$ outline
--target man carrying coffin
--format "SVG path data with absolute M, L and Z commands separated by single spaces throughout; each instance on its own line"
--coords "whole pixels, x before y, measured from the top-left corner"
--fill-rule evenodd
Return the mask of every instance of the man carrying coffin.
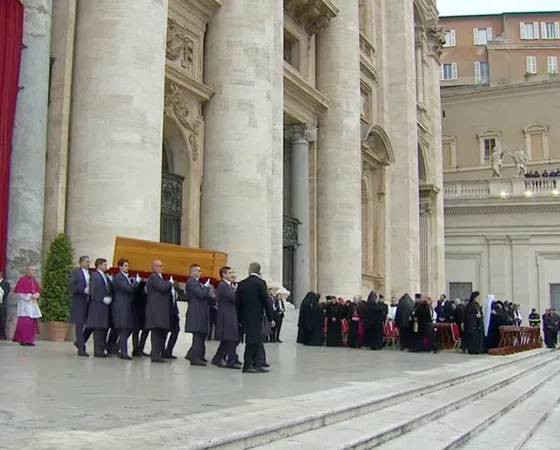
M 274 324 L 272 307 L 268 295 L 266 282 L 260 276 L 261 267 L 259 263 L 251 263 L 249 267 L 249 277 L 239 282 L 236 294 L 236 302 L 239 320 L 242 325 L 245 332 L 245 348 L 243 373 L 262 373 L 269 372 L 263 366 L 266 360 L 262 334 L 262 322 L 264 313 L 272 328 L 276 325 Z
M 172 283 L 163 279 L 163 265 L 161 261 L 157 260 L 152 262 L 152 269 L 153 273 L 149 276 L 146 285 L 147 296 L 146 313 L 146 321 L 145 328 L 151 332 L 151 361 L 154 363 L 163 363 L 167 361 L 162 357 L 165 349 L 165 341 L 171 325 L 170 321 L 172 309 Z
M 91 274 L 90 281 L 90 299 L 86 323 L 86 328 L 93 328 L 94 338 L 94 357 L 104 358 L 108 356 L 105 351 L 107 333 L 110 323 L 110 311 L 109 307 L 112 302 L 112 293 L 113 291 L 112 284 L 106 273 L 107 269 L 107 260 L 98 257 L 95 262 L 96 271 Z
M 199 280 L 202 274 L 201 267 L 197 264 L 190 265 L 190 275 L 187 280 L 186 285 L 186 289 L 188 300 L 188 307 L 186 321 L 186 332 L 193 334 L 192 345 L 185 358 L 188 359 L 193 366 L 206 366 L 205 351 L 205 340 L 208 334 L 209 328 L 209 303 L 215 297 L 209 287 L 210 283 L 209 280 L 203 285 Z
M 113 328 L 118 332 L 119 359 L 128 360 L 132 359 L 128 354 L 128 349 L 127 345 L 129 336 L 132 332 L 134 325 L 132 307 L 133 294 L 137 281 L 131 281 L 128 275 L 129 267 L 129 261 L 121 258 L 117 263 L 119 271 L 113 278 L 113 286 L 114 292 L 111 310 Z
M 89 355 L 86 351 L 86 344 L 92 332 L 90 328 L 85 328 L 88 312 L 90 296 L 90 274 L 89 270 L 90 264 L 90 258 L 87 256 L 81 256 L 79 259 L 79 266 L 71 271 L 69 282 L 69 289 L 72 295 L 71 305 L 70 320 L 75 326 L 75 332 L 76 340 L 74 344 L 78 350 L 78 356 L 88 357 Z
M 220 340 L 220 344 L 214 357 L 211 363 L 219 367 L 234 369 L 241 369 L 240 365 L 237 364 L 236 348 L 238 340 L 238 323 L 235 298 L 235 291 L 232 285 L 233 275 L 231 268 L 226 266 L 220 269 L 220 276 L 222 279 L 219 283 L 216 290 L 217 317 L 216 336 Z

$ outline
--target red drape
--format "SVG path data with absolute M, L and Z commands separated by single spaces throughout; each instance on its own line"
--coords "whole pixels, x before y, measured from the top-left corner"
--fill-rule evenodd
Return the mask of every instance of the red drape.
M 10 177 L 10 162 L 13 128 L 17 97 L 23 32 L 23 20 L 24 8 L 20 0 L 0 0 L 0 271 L 4 271 L 6 263 L 9 191 Z

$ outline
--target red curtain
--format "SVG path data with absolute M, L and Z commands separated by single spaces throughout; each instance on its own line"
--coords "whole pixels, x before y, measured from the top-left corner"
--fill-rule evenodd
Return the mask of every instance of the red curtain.
M 23 20 L 24 8 L 20 0 L 0 0 L 0 271 L 4 271 L 6 263 L 9 189 L 10 181 L 10 162 L 13 128 L 17 97 L 23 32 Z

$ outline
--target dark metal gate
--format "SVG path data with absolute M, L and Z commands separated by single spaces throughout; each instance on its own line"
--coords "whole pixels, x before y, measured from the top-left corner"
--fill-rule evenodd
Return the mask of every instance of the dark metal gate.
M 294 276 L 295 254 L 298 243 L 298 228 L 300 223 L 297 219 L 286 216 L 283 216 L 283 274 L 283 286 L 287 288 L 292 294 L 294 291 Z
M 160 242 L 181 245 L 182 203 L 182 191 L 183 177 L 163 170 L 162 175 L 161 205 Z

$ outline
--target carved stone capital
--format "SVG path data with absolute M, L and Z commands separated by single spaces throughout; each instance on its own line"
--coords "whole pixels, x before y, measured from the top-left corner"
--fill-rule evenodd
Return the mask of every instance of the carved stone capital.
M 171 61 L 180 63 L 181 67 L 191 74 L 194 72 L 194 41 L 186 35 L 186 30 L 179 26 L 174 19 L 168 19 L 167 35 L 166 42 L 166 58 Z
M 301 123 L 303 124 L 296 124 L 290 125 L 285 127 L 285 137 L 293 142 L 301 140 L 307 141 L 308 143 L 315 142 L 317 139 L 318 132 L 317 127 L 309 124 Z
M 427 216 L 431 215 L 431 208 L 430 204 L 426 202 L 427 203 L 420 203 L 419 208 L 420 217 L 421 216 Z
M 443 47 L 445 43 L 445 35 L 443 27 L 437 23 L 435 23 L 427 29 L 426 33 L 430 49 L 435 57 L 439 60 L 443 52 Z
M 192 155 L 192 159 L 196 161 L 199 153 L 199 140 L 200 128 L 203 122 L 203 118 L 199 109 L 191 107 L 183 98 L 181 88 L 172 82 L 168 82 L 166 86 L 164 104 L 164 115 L 175 120 L 185 133 L 185 136 Z
M 338 11 L 330 0 L 284 0 L 284 11 L 295 21 L 299 24 L 304 26 L 307 33 L 311 36 L 323 29 L 326 29 L 330 24 L 331 19 L 337 15 Z

